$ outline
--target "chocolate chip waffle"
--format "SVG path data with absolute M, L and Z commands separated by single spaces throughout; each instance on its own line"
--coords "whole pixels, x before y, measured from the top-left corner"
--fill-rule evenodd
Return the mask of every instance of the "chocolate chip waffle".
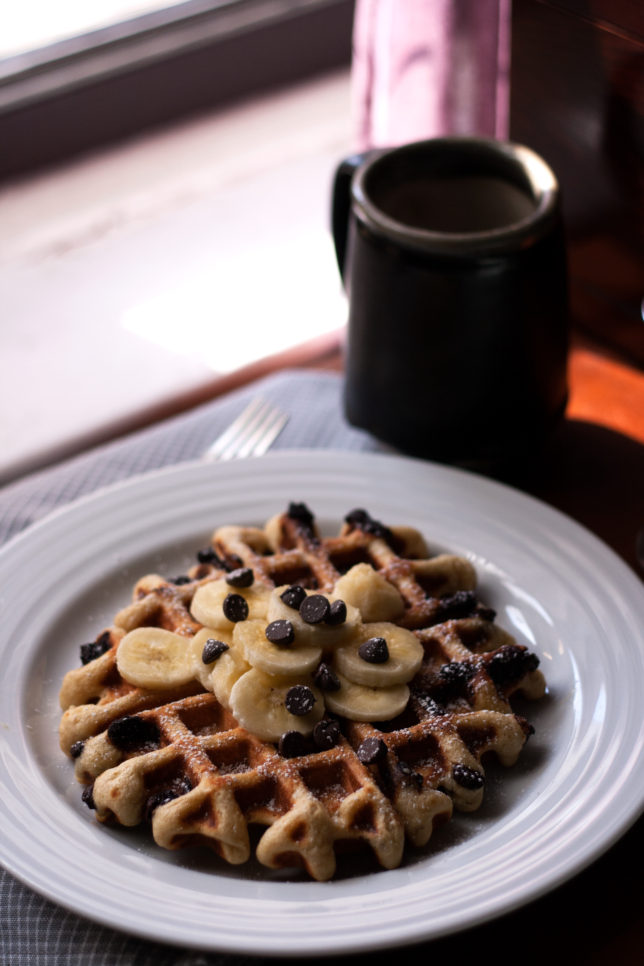
M 531 730 L 526 721 L 513 713 L 509 700 L 516 691 L 537 699 L 546 687 L 536 659 L 494 623 L 494 614 L 475 597 L 476 574 L 468 560 L 448 554 L 430 556 L 421 535 L 406 527 L 384 527 L 363 511 L 352 511 L 337 537 L 321 537 L 308 507 L 291 503 L 288 512 L 275 517 L 262 528 L 227 526 L 214 532 L 211 550 L 191 572 L 173 581 L 152 575 L 137 582 L 131 604 L 114 617 L 114 624 L 81 651 L 87 664 L 67 674 L 62 689 L 61 747 L 75 759 L 76 778 L 85 785 L 84 798 L 100 819 L 131 826 L 150 821 L 155 842 L 166 848 L 205 843 L 229 863 L 244 863 L 251 855 L 249 826 L 265 827 L 256 849 L 256 858 L 268 868 L 303 867 L 314 879 L 325 880 L 336 872 L 336 852 L 352 846 L 368 846 L 385 869 L 400 864 L 405 839 L 421 847 L 455 809 L 467 811 L 479 807 L 484 789 L 483 755 L 493 751 L 504 765 L 514 764 Z M 230 684 L 248 669 L 235 650 L 237 623 L 250 625 L 281 587 L 332 600 L 340 589 L 347 600 L 343 618 L 349 634 L 355 601 L 363 604 L 367 617 L 411 630 L 423 648 L 408 687 L 404 710 L 386 721 L 353 720 L 332 711 L 338 692 L 340 649 L 348 645 L 326 613 L 331 640 L 313 679 L 327 703 L 311 730 L 286 732 L 279 741 L 263 739 L 241 725 L 230 710 Z M 118 669 L 119 644 L 137 629 L 155 627 L 186 640 L 186 653 L 207 643 L 225 668 L 226 689 L 211 694 L 209 669 L 197 660 L 192 674 L 183 674 L 172 687 L 148 688 L 126 681 Z M 223 578 L 239 588 L 249 608 L 234 616 L 235 634 L 220 629 L 218 642 L 195 616 L 198 596 L 216 591 Z M 255 589 L 241 589 L 250 571 Z
M 62 749 L 77 760 L 77 774 L 80 780 L 86 771 L 83 765 L 90 757 L 100 759 L 105 768 L 109 759 L 118 760 L 113 746 L 107 740 L 106 730 L 113 721 L 203 690 L 198 681 L 191 681 L 171 690 L 164 688 L 157 691 L 134 686 L 123 679 L 116 665 L 118 646 L 127 632 L 138 626 L 153 626 L 174 632 L 188 639 L 202 627 L 190 616 L 189 605 L 197 586 L 223 571 L 211 563 L 199 563 L 176 584 L 157 575 L 148 575 L 140 579 L 134 587 L 132 603 L 115 616 L 113 625 L 103 630 L 94 641 L 80 646 L 81 667 L 68 671 L 64 678 L 59 697 L 64 713 L 61 720 L 59 734 Z M 91 773 L 98 774 L 96 764 Z

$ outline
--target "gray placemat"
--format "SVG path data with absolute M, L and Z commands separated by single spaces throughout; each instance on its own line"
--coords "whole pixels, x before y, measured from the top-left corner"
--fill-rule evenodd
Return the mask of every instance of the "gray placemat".
M 387 452 L 387 448 L 347 424 L 341 412 L 341 378 L 334 373 L 283 372 L 158 425 L 103 446 L 61 464 L 11 484 L 0 491 L 0 544 L 6 541 L 53 510 L 95 490 L 137 474 L 198 458 L 210 443 L 258 393 L 281 407 L 290 419 L 274 445 L 274 449 L 321 448 Z M 255 957 L 197 953 L 141 940 L 84 920 L 33 893 L 0 868 L 0 966 L 186 966 L 229 966 L 263 962 Z
M 289 415 L 289 421 L 274 445 L 273 449 L 319 448 L 390 452 L 391 450 L 368 435 L 349 426 L 343 417 L 341 398 L 342 380 L 337 374 L 287 370 L 160 424 L 97 448 L 61 464 L 5 486 L 0 492 L 0 544 L 52 510 L 99 488 L 147 471 L 199 458 L 212 440 L 227 427 L 257 394 L 277 405 Z

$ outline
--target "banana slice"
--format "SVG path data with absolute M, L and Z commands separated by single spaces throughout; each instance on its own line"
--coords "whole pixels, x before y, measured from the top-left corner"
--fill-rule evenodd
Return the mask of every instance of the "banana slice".
M 208 640 L 213 639 L 221 641 L 229 648 L 232 646 L 232 633 L 228 630 L 215 630 L 211 628 L 205 627 L 193 636 L 190 647 L 192 652 L 194 675 L 207 690 L 213 690 L 210 680 L 210 676 L 214 667 L 214 662 L 206 663 L 202 659 L 205 645 Z
M 403 683 L 384 688 L 375 688 L 353 683 L 339 673 L 337 673 L 341 686 L 339 690 L 326 692 L 325 697 L 327 708 L 333 712 L 354 721 L 369 722 L 385 721 L 394 718 L 404 710 L 409 699 L 409 688 Z
M 250 670 L 250 666 L 233 643 L 230 649 L 219 656 L 214 663 L 204 686 L 215 695 L 220 704 L 229 710 L 231 709 L 231 693 L 234 686 L 241 677 Z
M 386 687 L 408 682 L 420 668 L 424 653 L 422 645 L 416 636 L 410 631 L 387 622 L 374 622 L 363 625 L 358 631 L 354 640 L 337 648 L 334 653 L 334 667 L 351 682 L 370 687 Z M 371 638 L 383 638 L 386 642 L 389 658 L 382 663 L 372 663 L 362 657 L 359 652 L 362 645 Z
M 235 621 L 228 618 L 224 612 L 224 602 L 229 595 L 238 595 L 244 599 L 248 607 L 247 618 L 254 619 L 265 618 L 271 590 L 267 586 L 256 581 L 249 587 L 235 587 L 228 584 L 225 578 L 218 579 L 204 584 L 197 588 L 192 600 L 191 613 L 194 619 L 214 630 L 225 630 L 232 631 Z
M 312 709 L 305 714 L 291 714 L 286 705 L 288 692 L 294 687 L 293 679 L 286 679 L 269 675 L 257 668 L 253 668 L 241 676 L 233 686 L 230 695 L 230 709 L 240 725 L 262 740 L 277 741 L 287 731 L 297 731 L 307 736 L 324 714 L 324 698 L 320 691 L 309 683 L 305 686 L 310 689 L 314 700 Z
M 288 588 L 288 584 L 274 589 L 269 598 L 267 613 L 267 621 L 288 620 L 294 625 L 295 641 L 299 646 L 309 646 L 323 648 L 334 647 L 351 639 L 363 621 L 357 608 L 348 603 L 346 605 L 346 617 L 343 622 L 335 624 L 328 623 L 324 620 L 316 623 L 310 623 L 304 620 L 299 610 L 286 604 L 280 597 Z M 314 590 L 306 590 L 307 597 L 322 596 L 332 604 L 342 599 L 334 594 L 319 594 Z
M 186 684 L 195 678 L 193 655 L 190 639 L 158 627 L 139 627 L 126 634 L 120 641 L 117 652 L 116 661 L 119 672 L 127 682 L 138 687 L 165 690 Z
M 248 620 L 235 625 L 233 632 L 233 641 L 249 664 L 272 676 L 297 677 L 305 677 L 313 673 L 320 661 L 322 652 L 320 647 L 298 645 L 297 638 L 292 644 L 284 645 L 273 643 L 266 637 L 266 623 L 261 620 L 254 621 Z
M 395 537 L 402 545 L 398 552 L 400 557 L 409 558 L 427 558 L 429 555 L 429 550 L 424 537 L 417 529 L 410 526 L 403 525 L 391 526 L 391 530 Z
M 346 603 L 358 608 L 364 622 L 377 621 L 391 621 L 402 615 L 405 608 L 404 601 L 396 587 L 367 563 L 358 563 L 339 578 L 334 587 L 334 595 L 345 600 Z

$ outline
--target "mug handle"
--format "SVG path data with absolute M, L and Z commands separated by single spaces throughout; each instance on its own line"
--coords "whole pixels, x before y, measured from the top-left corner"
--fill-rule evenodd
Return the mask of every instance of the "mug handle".
M 332 199 L 331 225 L 336 257 L 341 277 L 345 283 L 345 266 L 350 211 L 351 207 L 351 184 L 353 176 L 358 167 L 373 153 L 372 149 L 364 152 L 352 155 L 340 162 L 336 169 L 333 182 Z

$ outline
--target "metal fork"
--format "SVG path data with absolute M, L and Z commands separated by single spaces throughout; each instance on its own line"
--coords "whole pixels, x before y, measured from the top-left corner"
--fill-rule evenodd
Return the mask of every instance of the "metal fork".
M 260 397 L 256 397 L 214 442 L 204 452 L 203 459 L 207 461 L 220 461 L 259 455 L 267 451 L 288 421 L 288 416 Z

